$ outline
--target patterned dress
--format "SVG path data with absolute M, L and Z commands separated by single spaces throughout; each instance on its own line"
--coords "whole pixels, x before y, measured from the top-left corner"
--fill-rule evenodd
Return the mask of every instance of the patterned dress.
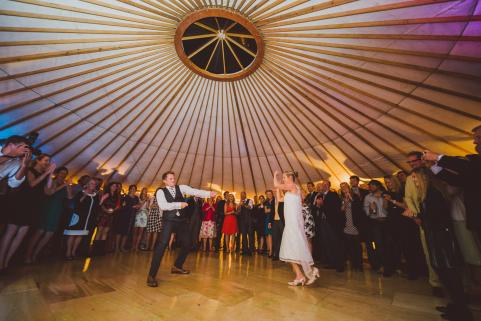
M 162 213 L 160 210 L 155 196 L 154 195 L 152 206 L 151 206 L 147 220 L 147 226 L 146 231 L 149 233 L 154 233 L 161 232 L 162 228 Z
M 304 221 L 304 227 L 306 236 L 309 240 L 315 236 L 315 224 L 313 216 L 311 211 L 309 207 L 308 206 L 304 206 L 303 205 L 302 210 Z

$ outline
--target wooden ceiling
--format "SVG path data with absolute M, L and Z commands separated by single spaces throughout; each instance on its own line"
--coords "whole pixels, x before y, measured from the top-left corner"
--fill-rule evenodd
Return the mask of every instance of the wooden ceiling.
M 405 167 L 404 154 L 411 150 L 432 149 L 449 154 L 465 154 L 473 151 L 469 130 L 481 122 L 481 2 L 465 0 L 340 0 L 336 1 L 254 0 L 109 0 L 7 0 L 0 3 L 0 137 L 32 131 L 40 132 L 40 148 L 53 155 L 56 162 L 69 168 L 72 174 L 111 175 L 117 180 L 154 188 L 160 184 L 162 172 L 173 169 L 181 182 L 204 188 L 261 193 L 271 186 L 272 172 L 277 169 L 299 171 L 301 182 L 329 179 L 336 185 L 354 173 L 364 178 L 377 177 Z M 264 56 L 259 68 L 245 78 L 229 82 L 208 79 L 187 68 L 177 54 L 174 40 L 177 27 L 191 13 L 208 8 L 219 8 L 233 11 L 249 20 L 262 36 Z

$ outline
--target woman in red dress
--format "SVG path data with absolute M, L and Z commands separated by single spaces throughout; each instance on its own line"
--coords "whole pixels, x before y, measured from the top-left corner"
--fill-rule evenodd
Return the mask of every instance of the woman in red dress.
M 231 239 L 236 239 L 232 236 L 238 233 L 237 219 L 235 215 L 236 213 L 236 208 L 235 199 L 233 194 L 229 194 L 229 195 L 225 204 L 224 211 L 224 216 L 225 214 L 222 230 L 222 232 L 226 241 L 226 245 L 228 249 L 228 252 L 231 252 L 232 247 L 231 244 Z

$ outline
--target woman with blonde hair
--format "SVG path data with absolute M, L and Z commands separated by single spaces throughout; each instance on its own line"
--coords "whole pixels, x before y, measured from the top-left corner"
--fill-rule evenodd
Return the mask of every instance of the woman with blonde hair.
M 319 276 L 319 272 L 317 268 L 313 267 L 314 263 L 310 250 L 304 227 L 304 221 L 302 211 L 302 204 L 301 189 L 296 183 L 297 172 L 283 172 L 282 180 L 279 179 L 279 172 L 274 172 L 274 187 L 280 190 L 286 191 L 284 195 L 284 213 L 285 225 L 282 238 L 279 255 L 280 260 L 290 263 L 295 274 L 295 279 L 287 283 L 292 286 L 305 285 L 303 284 L 311 285 Z
M 421 225 L 424 231 L 431 265 L 437 273 L 442 283 L 449 295 L 452 302 L 448 306 L 446 310 L 446 317 L 450 320 L 468 321 L 473 319 L 472 315 L 467 306 L 463 285 L 458 269 L 461 265 L 462 259 L 455 240 L 450 213 L 449 205 L 446 199 L 433 181 L 427 168 L 422 167 L 413 170 L 411 175 L 415 189 L 415 200 L 421 210 L 417 218 L 420 219 Z
M 235 198 L 233 194 L 229 194 L 224 207 L 224 215 L 225 215 L 223 224 L 222 231 L 226 240 L 226 245 L 229 253 L 232 251 L 232 245 L 231 243 L 232 239 L 235 239 L 235 236 L 238 232 L 238 227 L 236 214 L 237 210 L 237 207 L 235 202 Z

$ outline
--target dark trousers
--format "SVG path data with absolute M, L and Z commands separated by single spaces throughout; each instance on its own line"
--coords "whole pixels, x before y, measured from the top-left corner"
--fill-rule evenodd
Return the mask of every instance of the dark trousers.
M 222 233 L 222 229 L 224 220 L 224 216 L 223 215 L 217 219 L 216 224 L 216 237 L 214 241 L 214 246 L 217 251 L 219 251 L 221 248 L 225 250 L 226 249 L 225 242 L 225 238 L 223 244 L 221 247 Z
M 460 274 L 458 270 L 454 268 L 443 268 L 441 269 L 433 267 L 438 275 L 440 280 L 447 292 L 453 305 L 449 314 L 452 314 L 452 318 L 448 320 L 459 321 L 469 321 L 473 319 L 472 315 L 467 306 L 467 299 L 464 290 L 462 279 Z
M 197 218 L 192 217 L 189 225 L 190 233 L 190 237 L 193 251 L 198 249 L 199 237 L 201 227 L 202 223 L 200 217 L 195 217 Z
M 175 267 L 182 269 L 184 263 L 190 250 L 191 245 L 191 241 L 189 227 L 188 223 L 185 221 L 175 221 L 165 220 L 161 237 L 161 239 L 156 248 L 151 262 L 151 268 L 150 266 L 149 276 L 156 277 L 162 258 L 167 247 L 170 239 L 171 234 L 174 232 L 176 233 L 177 241 L 180 242 L 181 247 L 177 258 L 174 264 Z
M 241 219 L 240 222 L 240 233 L 242 236 L 242 252 L 247 254 L 251 253 L 255 251 L 254 238 L 254 230 L 253 225 L 251 220 L 247 219 Z
M 333 267 L 337 269 L 342 269 L 344 266 L 342 250 L 337 247 L 336 244 L 342 244 L 342 239 L 340 234 L 325 220 L 321 220 L 320 228 L 322 253 L 324 253 L 328 266 Z
M 281 246 L 282 236 L 284 228 L 284 223 L 280 220 L 274 220 L 272 224 L 272 256 L 275 258 L 279 258 L 280 246 Z
M 389 232 L 389 226 L 387 221 L 380 221 L 371 219 L 369 223 L 369 229 L 367 238 L 366 242 L 366 246 L 368 254 L 368 258 L 372 269 L 377 270 L 383 266 L 386 273 L 391 273 L 394 268 L 392 253 L 390 251 L 390 246 L 392 242 L 392 238 Z
M 343 263 L 349 258 L 351 265 L 351 267 L 358 270 L 362 269 L 362 249 L 360 241 L 360 237 L 357 235 L 351 235 L 344 233 L 343 236 L 344 254 L 344 258 Z

